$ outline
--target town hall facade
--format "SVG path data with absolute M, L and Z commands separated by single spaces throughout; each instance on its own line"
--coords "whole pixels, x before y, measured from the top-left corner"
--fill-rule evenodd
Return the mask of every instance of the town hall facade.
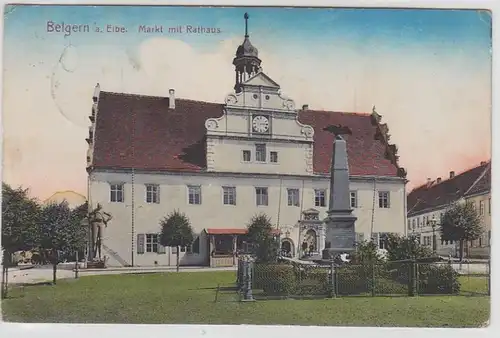
M 87 154 L 88 194 L 89 204 L 95 207 L 98 203 L 113 217 L 102 232 L 102 252 L 106 257 L 108 266 L 138 266 L 175 265 L 178 254 L 182 265 L 228 266 L 235 264 L 237 253 L 247 251 L 246 228 L 253 216 L 262 213 L 270 217 L 280 239 L 283 253 L 293 257 L 303 256 L 306 252 L 320 253 L 324 247 L 324 224 L 328 203 L 332 146 L 335 136 L 324 128 L 333 125 L 348 126 L 353 133 L 346 136 L 350 175 L 350 199 L 357 221 L 355 227 L 357 241 L 373 239 L 383 247 L 383 237 L 390 232 L 406 235 L 406 171 L 399 166 L 396 146 L 389 143 L 388 127 L 376 112 L 366 114 L 311 110 L 307 105 L 297 108 L 294 101 L 281 93 L 280 85 L 264 72 L 256 48 L 251 45 L 247 31 L 243 42 L 238 48 L 233 63 L 235 70 L 235 90 L 227 95 L 224 104 L 176 98 L 173 88 L 165 97 L 106 92 L 97 85 L 94 93 Z M 162 247 L 158 242 L 161 220 L 175 210 L 183 211 L 189 219 L 195 234 L 195 243 L 180 250 Z

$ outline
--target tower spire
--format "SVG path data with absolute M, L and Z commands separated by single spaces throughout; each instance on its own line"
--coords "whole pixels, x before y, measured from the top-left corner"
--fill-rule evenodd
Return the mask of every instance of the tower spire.
M 251 44 L 248 33 L 248 21 L 249 17 L 248 13 L 244 13 L 245 27 L 245 35 L 243 43 L 238 47 L 236 52 L 236 56 L 233 60 L 233 64 L 235 67 L 235 90 L 237 93 L 242 90 L 241 85 L 247 80 L 251 77 L 258 73 L 261 69 L 260 65 L 261 61 L 258 57 L 258 50 Z
M 245 37 L 247 38 L 249 37 L 248 32 L 248 21 L 249 17 L 248 13 L 246 13 L 244 14 L 245 24 Z

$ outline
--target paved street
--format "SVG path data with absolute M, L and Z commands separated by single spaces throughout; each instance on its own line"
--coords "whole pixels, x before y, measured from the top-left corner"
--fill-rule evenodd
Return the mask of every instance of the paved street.
M 43 282 L 52 280 L 52 267 L 47 266 L 21 270 L 17 268 L 9 269 L 8 280 L 9 284 L 18 284 Z M 100 275 L 136 273 L 169 272 L 175 272 L 175 267 L 162 267 L 154 268 L 139 267 L 135 268 L 117 268 L 101 269 L 79 270 L 79 276 Z M 220 268 L 198 267 L 181 267 L 180 272 L 193 272 L 216 271 L 236 271 L 236 267 Z M 66 269 L 58 269 L 57 274 L 57 279 L 74 278 L 76 272 Z

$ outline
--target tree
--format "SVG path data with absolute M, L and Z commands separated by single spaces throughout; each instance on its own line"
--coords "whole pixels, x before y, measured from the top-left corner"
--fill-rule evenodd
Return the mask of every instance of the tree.
M 378 251 L 378 246 L 372 241 L 364 241 L 357 244 L 356 251 L 350 255 L 350 260 L 351 264 L 367 265 L 374 264 L 378 264 L 383 262 L 382 258 Z
M 278 257 L 279 244 L 276 238 L 273 234 L 273 227 L 271 223 L 271 219 L 266 215 L 262 213 L 252 217 L 248 226 L 248 237 L 253 244 L 254 254 L 256 257 L 256 262 L 276 262 Z
M 422 246 L 415 238 L 411 237 L 404 237 L 392 234 L 389 234 L 386 240 L 387 256 L 388 261 L 397 261 L 411 259 L 418 259 L 429 258 L 433 256 L 432 251 L 426 247 Z
M 465 203 L 454 203 L 444 214 L 440 226 L 441 236 L 442 240 L 451 241 L 458 241 L 460 246 L 459 253 L 460 262 L 462 261 L 464 252 L 464 242 L 474 240 L 479 238 L 482 232 L 481 222 L 481 218 L 477 212 L 473 203 L 469 201 Z
M 49 204 L 43 207 L 38 220 L 38 244 L 40 251 L 44 251 L 48 253 L 53 267 L 53 284 L 56 284 L 57 266 L 59 262 L 59 257 L 61 254 L 66 255 L 73 253 L 83 248 L 85 244 L 86 234 L 86 230 L 82 223 L 81 213 L 79 209 L 71 210 L 66 202 Z
M 39 206 L 37 201 L 29 196 L 29 190 L 20 188 L 14 189 L 5 183 L 2 183 L 2 226 L 1 245 L 3 253 L 2 272 L 2 298 L 7 297 L 8 279 L 8 269 L 11 262 L 12 254 L 17 251 L 32 250 L 36 241 L 36 221 L 39 210 Z
M 176 268 L 178 273 L 180 264 L 179 258 L 180 252 L 180 247 L 188 246 L 191 245 L 194 239 L 193 232 L 189 219 L 185 214 L 176 210 L 163 219 L 160 223 L 161 231 L 159 241 L 160 244 L 167 247 L 177 247 L 177 257 Z

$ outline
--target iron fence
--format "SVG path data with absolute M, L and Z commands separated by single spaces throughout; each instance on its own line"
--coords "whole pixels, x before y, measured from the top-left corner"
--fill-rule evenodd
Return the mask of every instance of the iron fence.
M 405 296 L 428 295 L 490 295 L 490 262 L 463 263 L 459 266 L 449 262 L 418 262 L 410 260 L 372 264 L 347 265 L 314 265 L 290 263 L 255 263 L 249 258 L 239 260 L 237 274 L 237 286 L 242 300 L 288 298 L 307 298 L 316 297 L 321 298 L 343 296 Z

